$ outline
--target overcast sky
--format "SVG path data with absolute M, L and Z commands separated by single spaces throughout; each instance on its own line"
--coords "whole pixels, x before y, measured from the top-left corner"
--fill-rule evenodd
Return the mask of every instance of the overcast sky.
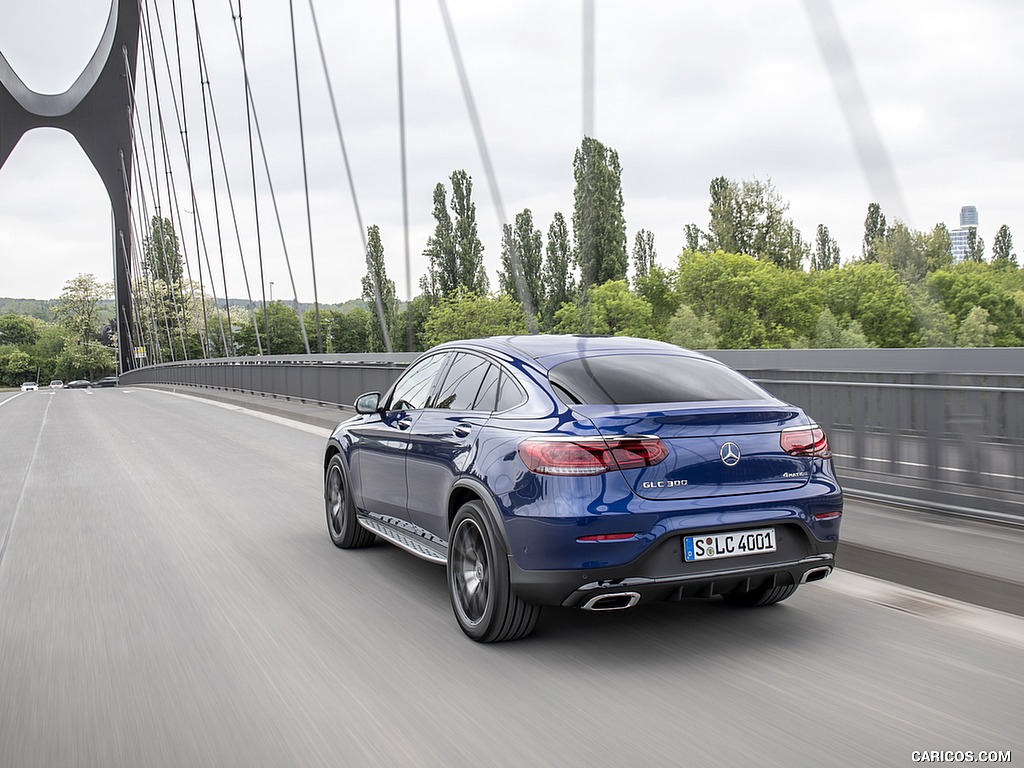
M 844 261 L 858 255 L 867 205 L 877 197 L 868 182 L 802 0 L 707 2 L 596 0 L 595 136 L 620 154 L 630 249 L 637 229 L 652 229 L 660 263 L 670 267 L 683 247 L 684 224 L 707 225 L 708 183 L 714 177 L 772 179 L 807 241 L 824 222 L 839 242 Z M 881 201 L 890 221 L 899 215 L 914 230 L 957 225 L 961 205 L 976 204 L 987 249 L 998 226 L 1008 224 L 1024 248 L 1024 73 L 1019 35 L 1024 26 L 1024 4 L 1007 0 L 892 2 L 833 3 L 898 187 L 898 195 Z M 582 0 L 448 1 L 508 218 L 527 207 L 544 233 L 556 211 L 572 216 L 572 158 L 583 132 Z M 103 187 L 72 137 L 49 128 L 26 135 L 0 172 L 0 297 L 55 298 L 66 280 L 83 271 L 113 280 L 109 206 Z M 380 225 L 390 273 L 405 299 L 394 3 L 315 0 L 364 222 Z M 421 253 L 433 228 L 431 197 L 433 186 L 459 167 L 473 175 L 477 217 L 493 288 L 501 254 L 498 221 L 436 2 L 423 0 L 402 5 L 413 290 L 427 267 Z M 287 2 L 247 1 L 243 8 L 250 73 L 300 301 L 313 300 Z M 312 29 L 308 0 L 295 3 L 319 299 L 327 304 L 356 297 L 366 268 Z M 40 92 L 60 93 L 74 81 L 98 42 L 109 6 L 102 0 L 37 0 L 32 4 L 7 2 L 0 11 L 0 51 L 29 86 Z M 240 63 L 228 0 L 202 2 L 201 27 L 254 298 L 260 293 Z M 190 135 L 197 158 L 197 183 L 214 270 L 220 277 L 193 36 L 182 34 Z M 262 171 L 258 174 L 265 280 L 274 282 L 274 299 L 293 295 Z M 222 238 L 231 297 L 246 295 L 234 230 L 225 216 Z M 187 203 L 187 181 L 166 81 L 161 84 L 175 179 Z M 189 215 L 181 233 L 194 270 L 196 251 Z M 179 24 L 191 27 L 191 3 L 178 3 Z M 165 30 L 171 25 L 171 2 L 158 0 Z

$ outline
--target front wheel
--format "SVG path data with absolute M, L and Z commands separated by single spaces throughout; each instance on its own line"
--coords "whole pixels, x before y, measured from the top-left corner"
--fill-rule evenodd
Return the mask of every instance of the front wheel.
M 797 589 L 797 585 L 791 584 L 782 586 L 768 587 L 744 592 L 723 594 L 722 598 L 729 604 L 743 607 L 757 607 L 771 605 L 782 601 L 793 595 Z
M 469 501 L 459 509 L 452 524 L 447 563 L 447 579 L 450 598 L 457 621 L 465 634 L 477 642 L 488 643 L 519 639 L 531 633 L 540 614 L 540 607 L 525 603 L 511 588 L 506 554 L 489 527 L 489 516 L 480 501 Z
M 346 470 L 339 454 L 335 454 L 329 462 L 325 476 L 325 504 L 328 531 L 335 546 L 345 549 L 365 547 L 374 541 L 375 535 L 361 526 L 357 521 L 354 504 L 351 498 Z

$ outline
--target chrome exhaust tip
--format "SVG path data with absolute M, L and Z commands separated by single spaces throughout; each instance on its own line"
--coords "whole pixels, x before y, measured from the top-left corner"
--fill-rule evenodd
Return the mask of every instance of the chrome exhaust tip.
M 628 592 L 608 593 L 595 596 L 586 601 L 581 607 L 583 610 L 594 611 L 607 611 L 622 610 L 630 608 L 634 606 L 639 602 L 641 595 L 636 592 Z
M 801 579 L 801 584 L 804 584 L 821 580 L 825 578 L 832 572 L 832 566 L 824 566 L 811 569 L 804 573 Z

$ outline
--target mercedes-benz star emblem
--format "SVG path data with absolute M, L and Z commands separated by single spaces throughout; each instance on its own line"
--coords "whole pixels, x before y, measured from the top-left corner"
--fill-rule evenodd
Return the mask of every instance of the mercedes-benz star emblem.
M 731 467 L 736 465 L 740 459 L 741 454 L 739 446 L 733 442 L 725 442 L 720 449 L 720 456 L 723 463 L 727 466 Z

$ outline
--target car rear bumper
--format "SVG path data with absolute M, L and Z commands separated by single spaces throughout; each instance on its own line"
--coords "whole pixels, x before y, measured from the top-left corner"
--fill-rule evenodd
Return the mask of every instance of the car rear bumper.
M 583 570 L 527 570 L 520 568 L 513 558 L 509 557 L 510 578 L 513 589 L 526 602 L 542 605 L 555 605 L 603 610 L 630 607 L 642 603 L 712 596 L 771 587 L 805 583 L 827 577 L 835 565 L 835 544 L 821 547 L 820 551 L 789 559 L 764 561 L 761 556 L 742 563 L 741 559 L 698 564 L 679 561 L 676 567 L 652 569 L 647 557 L 624 566 Z M 619 601 L 602 601 L 602 597 L 629 596 Z

